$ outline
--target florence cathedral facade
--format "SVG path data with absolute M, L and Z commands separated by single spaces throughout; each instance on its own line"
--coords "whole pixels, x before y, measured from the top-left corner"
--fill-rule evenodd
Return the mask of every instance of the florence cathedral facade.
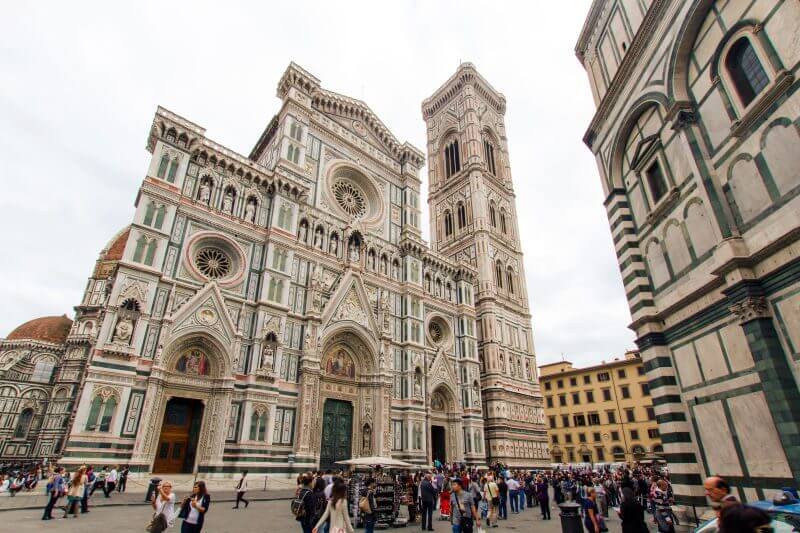
M 102 249 L 72 321 L 65 316 L 37 318 L 15 329 L 0 344 L 0 460 L 58 459 L 62 464 L 129 464 L 132 472 L 196 472 L 221 477 L 247 468 L 252 472 L 297 472 L 360 456 L 390 456 L 425 466 L 436 460 L 481 465 L 496 461 L 521 466 L 542 466 L 549 461 L 504 123 L 505 99 L 467 62 L 421 106 L 428 134 L 427 157 L 431 235 L 429 245 L 420 235 L 420 174 L 427 155 L 408 143 L 400 143 L 365 103 L 324 89 L 315 77 L 292 62 L 280 79 L 277 94 L 283 104 L 246 157 L 210 140 L 201 127 L 159 106 L 146 143 L 152 158 L 137 195 L 134 219 Z

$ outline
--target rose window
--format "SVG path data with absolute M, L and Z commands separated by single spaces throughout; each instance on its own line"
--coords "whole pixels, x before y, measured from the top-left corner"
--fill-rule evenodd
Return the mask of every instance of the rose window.
M 206 247 L 199 250 L 195 257 L 195 263 L 198 269 L 202 274 L 211 279 L 219 279 L 228 275 L 231 269 L 231 261 L 228 255 L 223 251 L 215 247 Z
M 443 332 L 440 325 L 436 322 L 431 322 L 429 325 L 429 333 L 432 340 L 437 343 L 441 342 L 443 336 Z
M 347 181 L 338 181 L 333 186 L 333 190 L 334 196 L 339 206 L 348 214 L 355 218 L 361 218 L 367 213 L 367 203 L 364 195 L 361 190 L 351 183 Z

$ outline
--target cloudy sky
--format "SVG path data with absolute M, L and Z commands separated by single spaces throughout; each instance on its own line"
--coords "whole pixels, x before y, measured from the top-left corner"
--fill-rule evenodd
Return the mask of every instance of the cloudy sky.
M 572 52 L 591 0 L 507 2 L 501 7 L 494 2 L 294 2 L 126 2 L 5 2 L 0 27 L 0 222 L 0 337 L 31 317 L 67 313 L 78 303 L 99 250 L 132 217 L 135 197 L 149 158 L 144 146 L 155 108 L 160 104 L 205 127 L 209 138 L 246 155 L 279 105 L 275 95 L 276 82 L 292 60 L 318 77 L 325 88 L 365 100 L 398 138 L 425 149 L 425 130 L 419 105 L 466 60 L 507 97 L 507 126 L 539 365 L 565 357 L 579 365 L 608 360 L 634 345 L 629 316 L 602 201 L 603 197 L 593 157 L 580 141 L 594 110 L 586 75 Z

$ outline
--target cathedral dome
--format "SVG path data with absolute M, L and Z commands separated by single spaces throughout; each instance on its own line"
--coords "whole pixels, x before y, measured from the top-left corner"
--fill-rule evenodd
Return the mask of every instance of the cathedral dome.
M 7 336 L 6 340 L 31 340 L 62 344 L 64 343 L 71 328 L 72 322 L 65 314 L 61 316 L 54 316 L 42 317 L 31 320 L 17 327 Z
M 122 257 L 128 238 L 130 231 L 130 226 L 127 226 L 119 231 L 108 243 L 100 253 L 99 261 L 119 261 Z

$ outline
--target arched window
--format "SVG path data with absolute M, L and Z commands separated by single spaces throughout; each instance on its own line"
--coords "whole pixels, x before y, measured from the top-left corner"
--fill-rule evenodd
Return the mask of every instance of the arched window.
M 457 207 L 458 223 L 458 228 L 461 229 L 465 228 L 467 224 L 466 211 L 464 204 L 461 202 L 459 202 Z
M 445 163 L 445 176 L 448 178 L 461 170 L 460 161 L 460 156 L 459 143 L 457 139 L 455 139 L 446 145 L 444 153 Z
M 155 218 L 154 227 L 157 229 L 161 229 L 163 225 L 164 220 L 166 211 L 166 205 L 160 205 L 155 212 Z
M 496 175 L 495 157 L 494 152 L 494 147 L 492 143 L 488 139 L 484 139 L 484 154 L 487 167 L 489 171 L 492 175 Z
M 14 434 L 14 439 L 23 439 L 27 438 L 32 422 L 34 412 L 32 408 L 27 408 L 20 413 L 17 425 Z
M 513 271 L 510 266 L 507 270 L 507 276 L 506 274 L 507 282 L 507 288 L 509 293 L 513 295 L 514 293 Z
M 755 98 L 769 84 L 769 78 L 749 38 L 741 37 L 731 47 L 725 59 L 725 66 L 732 80 L 743 106 L 747 107 Z
M 505 209 L 501 207 L 500 214 L 500 228 L 502 233 L 505 234 L 507 233 L 506 216 Z
M 453 234 L 453 223 L 452 214 L 449 210 L 445 212 L 444 218 L 445 232 L 445 236 L 448 237 Z
M 496 284 L 499 289 L 503 289 L 503 269 L 501 264 L 498 260 L 495 267 L 495 272 Z
M 489 212 L 490 224 L 493 228 L 497 226 L 496 214 L 496 210 L 494 201 L 491 201 L 489 205 Z
M 94 398 L 91 404 L 90 410 L 86 425 L 86 431 L 90 431 L 109 432 L 117 405 L 117 401 L 113 394 L 108 395 L 98 394 Z
M 156 239 L 151 239 L 148 244 L 146 254 L 144 260 L 144 264 L 149 266 L 153 266 L 154 258 L 157 248 L 157 243 Z
M 163 179 L 166 175 L 167 170 L 169 162 L 169 157 L 165 152 L 161 157 L 157 173 L 157 177 L 161 178 Z
M 156 206 L 154 202 L 148 202 L 146 209 L 145 214 L 143 221 L 143 224 L 148 226 L 152 225 L 153 218 L 155 213 Z
M 167 178 L 167 182 L 173 183 L 175 180 L 179 163 L 177 158 L 174 158 L 170 163 Z
M 142 235 L 136 240 L 136 246 L 133 257 L 133 262 L 141 263 L 144 255 L 148 240 L 146 236 Z
M 250 436 L 250 440 L 263 442 L 265 440 L 267 424 L 267 411 L 257 410 L 253 412 L 251 417 Z

